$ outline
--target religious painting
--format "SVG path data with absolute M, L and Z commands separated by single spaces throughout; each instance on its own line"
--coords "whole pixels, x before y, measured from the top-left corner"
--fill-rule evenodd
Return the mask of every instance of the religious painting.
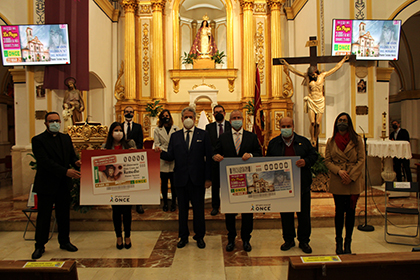
M 44 90 L 43 85 L 40 85 L 36 86 L 36 97 L 39 98 L 45 98 L 45 88 Z
M 360 93 L 366 93 L 367 83 L 364 79 L 360 79 L 357 84 L 357 92 Z

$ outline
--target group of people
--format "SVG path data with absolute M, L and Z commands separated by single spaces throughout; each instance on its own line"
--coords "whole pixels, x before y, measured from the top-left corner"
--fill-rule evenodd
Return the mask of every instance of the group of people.
M 158 128 L 154 130 L 155 151 L 160 153 L 161 161 L 161 185 L 163 200 L 163 210 L 168 212 L 168 181 L 170 181 L 172 196 L 171 211 L 176 211 L 176 196 L 179 209 L 179 240 L 177 247 L 182 248 L 189 243 L 188 213 L 190 201 L 193 209 L 193 224 L 194 238 L 199 248 L 205 248 L 204 236 L 206 231 L 204 213 L 205 189 L 212 186 L 212 215 L 218 215 L 220 204 L 220 183 L 219 164 L 225 157 L 238 157 L 245 161 L 262 155 L 261 147 L 256 134 L 243 129 L 243 113 L 239 110 L 233 110 L 230 115 L 230 122 L 225 119 L 226 112 L 222 105 L 217 105 L 212 109 L 216 122 L 207 125 L 206 131 L 196 127 L 196 113 L 194 108 L 186 107 L 181 111 L 182 129 L 174 125 L 172 117 L 168 109 L 160 112 Z M 52 209 L 55 204 L 58 227 L 60 248 L 69 251 L 77 251 L 77 247 L 70 243 L 69 234 L 69 217 L 71 178 L 80 178 L 80 172 L 76 170 L 81 165 L 74 151 L 71 139 L 68 135 L 60 133 L 60 116 L 55 112 L 48 112 L 45 117 L 46 130 L 32 139 L 33 152 L 37 161 L 37 171 L 34 184 L 34 190 L 38 195 L 38 211 L 35 250 L 31 258 L 38 259 L 44 252 L 48 237 Z M 363 173 L 365 157 L 363 141 L 355 131 L 351 118 L 347 113 L 340 113 L 334 123 L 333 135 L 326 144 L 325 163 L 330 172 L 330 191 L 334 197 L 335 207 L 336 254 L 351 254 L 351 242 L 355 219 L 355 209 L 358 198 L 363 189 Z M 310 210 L 311 206 L 310 188 L 312 181 L 311 166 L 317 161 L 318 155 L 308 139 L 296 133 L 293 118 L 283 117 L 280 121 L 281 134 L 270 141 L 267 150 L 267 156 L 299 156 L 296 165 L 301 171 L 301 211 L 297 213 L 298 225 L 296 234 L 294 223 L 294 213 L 281 213 L 284 244 L 280 247 L 285 251 L 295 246 L 295 236 L 299 242 L 299 248 L 305 253 L 311 253 L 313 249 L 309 246 L 311 230 Z M 141 149 L 143 144 L 141 126 L 132 122 L 134 110 L 131 106 L 124 109 L 125 123 L 112 123 L 103 149 Z M 112 205 L 113 217 L 118 249 L 131 248 L 131 206 L 121 205 Z M 252 248 L 250 241 L 253 228 L 253 213 L 242 213 L 241 237 L 244 250 L 250 252 Z M 226 213 L 225 219 L 228 236 L 227 252 L 234 250 L 236 237 L 235 213 Z M 121 226 L 122 222 L 124 226 L 124 241 Z M 345 238 L 341 235 L 345 225 Z M 75 169 L 69 168 L 71 164 Z

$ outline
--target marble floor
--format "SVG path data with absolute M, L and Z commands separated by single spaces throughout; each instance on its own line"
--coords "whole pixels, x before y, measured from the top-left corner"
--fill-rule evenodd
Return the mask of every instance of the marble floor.
M 224 232 L 209 231 L 205 237 L 206 249 L 199 249 L 193 239 L 182 249 L 176 248 L 177 238 L 177 232 L 161 231 L 133 231 L 132 236 L 132 249 L 116 250 L 114 233 L 110 231 L 85 231 L 71 232 L 71 240 L 80 250 L 73 253 L 58 249 L 56 233 L 46 246 L 46 251 L 40 260 L 76 260 L 79 279 L 98 279 L 102 280 L 113 279 L 221 279 L 287 279 L 288 261 L 288 256 L 305 255 L 297 246 L 285 252 L 279 249 L 282 243 L 281 230 L 254 230 L 251 241 L 253 247 L 252 251 L 247 253 L 243 250 L 241 241 L 237 240 L 236 247 L 233 252 L 226 252 L 225 248 L 227 241 Z M 394 245 L 384 242 L 383 226 L 375 226 L 375 230 L 371 232 L 363 232 L 355 229 L 352 246 L 353 253 L 359 254 L 368 253 L 410 252 L 414 246 Z M 0 260 L 29 260 L 34 248 L 34 241 L 24 241 L 22 237 L 23 233 L 18 231 L 1 231 L 0 236 Z M 311 244 L 313 251 L 311 256 L 324 255 L 334 255 L 335 245 L 333 228 L 312 228 Z M 399 230 L 410 231 L 415 228 L 405 227 Z

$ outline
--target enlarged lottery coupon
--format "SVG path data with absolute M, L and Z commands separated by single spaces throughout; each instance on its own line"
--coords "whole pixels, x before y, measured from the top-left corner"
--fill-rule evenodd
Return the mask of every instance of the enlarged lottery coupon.
M 145 152 L 131 153 L 126 153 L 92 157 L 91 159 L 93 175 L 94 194 L 104 194 L 117 192 L 145 190 L 149 189 L 148 167 L 147 162 L 147 153 Z
M 254 200 L 267 200 L 277 198 L 281 198 L 294 197 L 294 193 L 292 167 L 292 163 L 290 159 L 285 160 L 279 160 L 239 165 L 226 166 L 228 179 L 229 195 L 229 199 L 230 203 L 250 202 Z

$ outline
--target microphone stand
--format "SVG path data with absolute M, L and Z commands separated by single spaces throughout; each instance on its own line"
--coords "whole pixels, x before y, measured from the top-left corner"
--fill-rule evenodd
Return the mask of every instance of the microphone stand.
M 368 156 L 367 149 L 367 138 L 363 129 L 359 126 L 362 129 L 363 133 L 365 153 L 365 221 L 363 225 L 359 225 L 357 228 L 361 231 L 365 231 L 369 232 L 370 231 L 374 231 L 374 227 L 372 225 L 368 225 L 367 222 L 367 195 L 368 197 L 367 188 L 368 184 L 367 173 L 367 160 Z

